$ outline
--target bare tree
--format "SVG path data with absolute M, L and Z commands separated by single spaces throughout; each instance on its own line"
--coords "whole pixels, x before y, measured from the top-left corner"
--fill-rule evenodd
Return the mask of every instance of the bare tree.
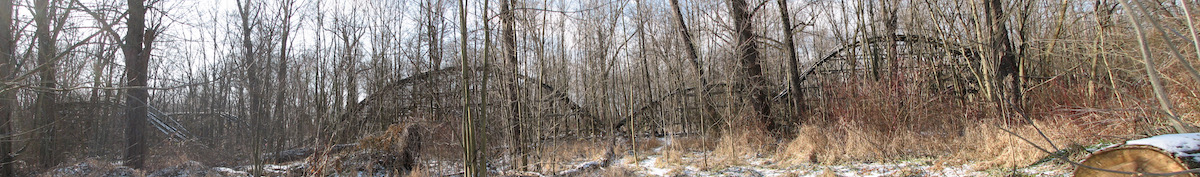
M 670 1 L 673 12 L 676 28 L 684 42 L 687 58 L 691 65 L 693 70 L 697 73 L 697 77 L 701 84 L 697 89 L 700 94 L 700 101 L 704 107 L 705 115 L 708 117 L 701 120 L 708 119 L 719 119 L 719 115 L 713 106 L 711 97 L 708 90 L 709 90 L 710 84 L 704 71 L 703 66 L 699 59 L 698 50 L 688 27 L 684 20 L 678 0 L 672 0 Z
M 1008 15 L 1004 13 L 1003 7 L 1000 0 L 986 0 L 983 2 L 986 16 L 985 22 L 989 25 L 990 38 L 989 40 L 990 56 L 996 59 L 995 73 L 994 80 L 997 84 L 1001 84 L 999 88 L 1001 92 L 1006 92 L 1001 99 L 1001 105 L 1010 104 L 1017 104 L 1012 106 L 1019 106 L 1021 96 L 1020 79 L 1017 75 L 1018 70 L 1017 59 L 1014 49 L 1015 48 L 1008 35 L 1008 29 L 1006 23 Z
M 246 82 L 245 88 L 248 92 L 249 102 L 248 107 L 252 129 L 250 142 L 252 146 L 251 155 L 255 164 L 260 164 L 263 162 L 257 154 L 261 154 L 261 141 L 264 134 L 261 127 L 264 126 L 267 112 L 264 105 L 265 91 L 262 87 L 263 79 L 259 76 L 262 71 L 260 68 L 261 63 L 256 57 L 256 51 L 254 43 L 252 39 L 252 32 L 259 22 L 252 21 L 255 15 L 251 14 L 253 2 L 250 0 L 237 0 L 237 6 L 241 24 L 240 28 L 243 59 L 244 78 Z M 262 170 L 256 168 L 255 171 Z
M 428 43 L 428 52 L 430 60 L 429 67 L 429 71 L 440 69 L 442 60 L 441 52 L 441 38 L 442 34 L 441 31 L 442 26 L 443 6 L 441 0 L 427 0 L 425 11 L 426 16 L 425 17 L 426 23 L 424 23 L 426 28 L 426 39 Z
M 789 87 L 789 95 L 791 99 L 792 108 L 797 114 L 792 115 L 793 117 L 800 118 L 799 123 L 807 122 L 801 117 L 805 115 L 801 112 L 807 111 L 807 106 L 805 105 L 803 92 L 801 90 L 799 68 L 796 47 L 794 42 L 793 35 L 795 32 L 791 20 L 791 14 L 788 9 L 787 0 L 777 0 L 780 11 L 781 25 L 783 27 L 784 45 L 787 58 L 786 64 L 787 68 Z
M 14 86 L 9 84 L 15 77 L 16 69 L 16 57 L 14 52 L 13 39 L 13 0 L 0 0 L 0 125 L 0 134 L 4 135 L 0 140 L 0 176 L 15 176 L 15 164 L 13 163 L 15 159 L 12 153 L 13 148 L 12 143 L 16 140 L 15 136 L 12 136 L 14 123 L 12 116 L 16 106 L 16 92 Z
M 294 14 L 294 10 L 295 0 L 282 0 L 280 6 L 282 19 L 281 26 L 280 50 L 278 65 L 276 71 L 276 76 L 277 88 L 281 88 L 275 90 L 275 103 L 273 116 L 277 121 L 281 121 L 285 124 L 289 124 L 293 122 L 292 120 L 293 116 L 287 115 L 289 106 L 285 100 L 285 96 L 288 90 L 288 80 L 289 42 L 289 38 L 293 27 L 291 21 Z M 283 129 L 276 143 L 276 147 L 282 147 L 288 135 L 287 129 Z M 282 126 L 285 128 L 290 126 Z
M 472 177 L 484 176 L 486 172 L 486 168 L 480 165 L 477 161 L 483 160 L 480 156 L 475 131 L 476 126 L 470 105 L 471 98 L 470 83 L 470 75 L 468 72 L 469 61 L 467 56 L 468 44 L 467 46 L 468 33 L 466 25 L 467 17 L 466 0 L 459 0 L 459 20 L 460 42 L 460 82 L 459 86 L 462 92 L 462 107 L 463 117 L 461 129 L 462 129 L 462 142 L 464 156 L 463 163 L 466 171 L 464 175 Z
M 40 80 L 38 85 L 41 89 L 37 91 L 36 108 L 37 106 L 37 123 L 41 128 L 37 131 L 38 143 L 36 154 L 40 157 L 39 163 L 41 167 L 48 168 L 58 164 L 61 159 L 59 154 L 55 135 L 57 131 L 58 118 L 56 105 L 57 100 L 55 91 L 53 90 L 57 87 L 56 74 L 57 58 L 56 37 L 51 30 L 52 25 L 52 20 L 56 15 L 57 9 L 52 8 L 49 0 L 38 0 L 34 2 L 36 30 L 35 35 L 38 41 L 37 64 L 38 75 Z
M 145 160 L 148 154 L 148 145 L 146 141 L 145 131 L 148 117 L 147 106 L 149 95 L 146 88 L 147 84 L 147 69 L 156 33 L 153 28 L 147 29 L 145 22 L 146 9 L 143 0 L 128 0 L 128 16 L 125 43 L 122 47 L 126 65 L 125 71 L 128 90 L 125 112 L 127 126 L 126 131 L 127 142 L 125 159 L 126 165 L 135 168 L 143 168 Z
M 519 85 L 516 77 L 510 77 L 508 85 L 508 103 L 511 110 L 511 114 L 509 118 L 510 126 L 510 134 L 512 142 L 510 156 L 515 159 L 519 158 L 520 160 L 513 163 L 518 169 L 524 170 L 528 160 L 522 140 L 520 124 L 521 122 L 520 101 L 518 95 L 518 89 Z M 501 10 L 500 14 L 501 18 L 502 28 L 503 53 L 506 60 L 510 76 L 515 76 L 519 71 L 519 63 L 517 55 L 517 46 L 516 35 L 514 30 L 515 22 L 515 14 L 512 9 L 513 0 L 501 0 Z
M 1145 34 L 1142 29 L 1140 24 L 1134 16 L 1130 6 L 1134 5 L 1133 3 L 1126 3 L 1121 5 L 1126 12 L 1126 15 L 1130 21 L 1135 22 L 1132 25 L 1135 32 L 1139 47 L 1141 56 L 1144 61 L 1142 62 L 1152 87 L 1155 97 L 1160 104 L 1160 109 L 1166 112 L 1168 116 L 1172 121 L 1171 125 L 1177 133 L 1182 133 L 1191 132 L 1190 128 L 1186 127 L 1186 123 L 1179 119 L 1173 108 L 1174 106 L 1171 101 L 1168 94 L 1165 90 L 1165 87 L 1162 82 L 1162 78 L 1156 66 L 1154 59 L 1150 54 L 1150 49 L 1147 45 Z M 1134 2 L 1132 1 L 1125 1 L 1128 2 Z
M 490 19 L 489 15 L 490 9 L 490 4 L 491 0 L 484 0 L 484 4 L 480 13 L 483 19 L 484 43 L 483 51 L 481 56 L 482 78 L 478 88 L 480 101 L 479 116 L 477 127 L 479 135 L 477 140 L 479 145 L 483 146 L 478 157 L 483 160 L 476 161 L 476 166 L 487 168 L 489 162 L 488 158 L 488 145 L 490 137 L 488 133 L 489 113 L 489 94 L 488 90 L 491 71 L 491 51 L 492 45 Z
M 752 117 L 757 119 L 765 127 L 767 131 L 773 134 L 778 133 L 779 125 L 770 114 L 771 112 L 769 98 L 767 95 L 767 82 L 758 59 L 759 55 L 753 32 L 752 20 L 752 16 L 748 11 L 746 1 L 742 0 L 731 0 L 730 6 L 736 34 L 737 38 L 738 56 L 741 66 L 740 70 L 746 79 L 746 94 L 751 97 L 750 102 L 755 111 Z

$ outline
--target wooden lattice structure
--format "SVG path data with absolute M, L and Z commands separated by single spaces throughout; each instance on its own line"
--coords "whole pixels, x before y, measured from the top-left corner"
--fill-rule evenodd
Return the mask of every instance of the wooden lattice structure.
M 351 106 L 348 111 L 339 118 L 340 123 L 354 125 L 355 129 L 346 129 L 339 131 L 348 136 L 349 140 L 355 136 L 383 129 L 392 124 L 415 123 L 426 124 L 428 129 L 457 129 L 462 115 L 462 100 L 445 98 L 461 98 L 461 67 L 456 66 L 420 73 L 394 81 L 367 96 L 365 100 Z M 511 83 L 509 79 L 516 78 L 520 100 L 522 122 L 535 122 L 554 125 L 543 128 L 565 130 L 572 126 L 579 126 L 583 124 L 598 124 L 599 119 L 568 96 L 566 91 L 538 79 L 519 74 L 513 74 L 503 69 L 492 67 L 471 67 L 468 81 L 472 91 L 479 92 L 483 79 L 489 79 L 487 89 L 489 96 L 486 103 L 481 102 L 476 92 L 470 101 L 473 108 L 484 107 L 488 110 L 477 110 L 475 114 L 488 114 L 491 118 L 482 123 L 489 125 L 490 132 L 504 132 L 499 130 L 505 126 L 516 126 L 507 120 L 511 113 L 507 98 L 502 94 Z M 457 135 L 443 134 L 447 138 L 455 139 Z M 489 72 L 488 77 L 482 77 L 485 69 Z
M 865 38 L 845 45 L 825 55 L 801 71 L 801 89 L 804 98 L 803 103 L 818 113 L 809 115 L 829 117 L 828 110 L 847 106 L 838 104 L 851 100 L 882 96 L 891 98 L 890 102 L 903 103 L 919 100 L 934 100 L 950 98 L 961 100 L 972 100 L 981 93 L 979 76 L 984 75 L 978 71 L 981 67 L 978 53 L 970 48 L 943 39 L 912 35 L 888 35 Z

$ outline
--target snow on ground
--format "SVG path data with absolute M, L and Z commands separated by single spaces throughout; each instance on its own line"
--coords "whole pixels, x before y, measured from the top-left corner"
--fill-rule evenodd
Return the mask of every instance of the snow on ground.
M 1148 145 L 1160 148 L 1168 152 L 1174 152 L 1177 157 L 1190 157 L 1196 161 L 1200 161 L 1200 153 L 1195 153 L 1200 151 L 1200 133 L 1184 133 L 1182 134 L 1170 134 L 1160 135 L 1142 139 L 1132 140 L 1126 142 L 1127 145 Z
M 236 170 L 230 168 L 224 167 L 214 167 L 213 169 L 218 172 L 225 174 L 227 174 L 233 176 L 250 176 L 250 174 L 248 172 Z
M 659 142 L 662 142 L 660 146 L 653 149 L 654 155 L 649 156 L 641 161 L 637 162 L 638 169 L 644 169 L 643 171 L 647 174 L 657 176 L 666 176 L 670 171 L 670 169 L 662 168 L 658 168 L 663 165 L 657 165 L 658 160 L 661 156 L 661 152 L 663 148 L 671 144 L 671 139 L 667 138 L 658 138 Z M 622 164 L 629 164 L 627 163 L 619 163 Z
M 638 163 L 638 165 L 646 174 L 658 176 L 663 176 L 667 175 L 670 171 L 670 169 L 662 168 L 658 168 L 655 164 L 660 156 L 661 155 L 654 155 L 646 158 Z
M 995 169 L 982 171 L 972 163 L 963 164 L 945 163 L 941 160 L 932 158 L 923 158 L 876 162 L 855 162 L 839 164 L 811 164 L 783 165 L 776 162 L 773 157 L 763 156 L 743 156 L 737 166 L 705 167 L 701 163 L 704 157 L 714 156 L 708 152 L 683 152 L 677 163 L 662 164 L 664 148 L 674 143 L 672 138 L 658 138 L 660 144 L 644 157 L 635 159 L 630 157 L 619 158 L 614 166 L 630 170 L 637 176 L 743 176 L 750 177 L 803 176 L 807 177 L 820 176 L 860 176 L 869 177 L 892 176 L 1006 176 L 1013 174 L 1020 176 L 1069 176 L 1071 168 L 1061 163 L 1043 163 L 1039 165 L 1015 169 Z M 180 174 L 205 173 L 220 176 L 248 176 L 255 166 L 249 165 L 233 167 L 205 167 L 198 162 L 190 163 L 176 167 L 155 171 L 154 174 Z M 1189 142 L 1173 140 L 1180 138 L 1196 138 L 1200 141 L 1200 134 L 1158 136 L 1140 140 L 1129 141 L 1128 144 L 1138 144 L 1153 145 L 1162 148 L 1200 148 L 1195 144 L 1174 142 Z M 90 163 L 82 163 L 52 171 L 61 176 L 81 176 L 81 174 L 120 174 L 121 170 L 96 170 L 101 166 L 119 166 L 119 164 L 103 164 L 98 161 Z M 461 172 L 459 162 L 432 159 L 425 162 L 422 168 L 434 174 L 455 174 Z M 301 161 L 288 163 L 264 165 L 260 168 L 269 174 L 285 174 L 308 168 L 308 164 Z M 361 171 L 344 174 L 354 176 L 389 176 L 384 173 L 369 173 Z M 542 176 L 543 174 L 529 173 L 516 174 L 525 175 Z
M 968 176 L 1002 176 L 1013 172 L 1000 170 L 980 171 L 973 164 L 955 165 L 949 165 L 945 166 L 934 164 L 935 159 L 921 159 L 909 161 L 894 162 L 853 163 L 833 165 L 807 164 L 784 167 L 768 164 L 759 164 L 755 162 L 769 162 L 769 159 L 763 158 L 749 159 L 750 163 L 744 165 L 727 167 L 720 169 L 712 169 L 703 172 L 695 165 L 684 164 L 680 165 L 659 165 L 655 164 L 660 155 L 651 155 L 637 163 L 637 168 L 629 169 L 641 169 L 634 173 L 643 176 L 763 176 L 767 177 L 784 176 L 801 176 L 808 177 L 832 175 L 837 176 L 852 176 L 873 177 L 896 176 L 945 176 L 949 177 Z M 1009 169 L 1022 174 L 1033 176 L 1069 176 L 1069 169 L 1061 165 L 1039 165 L 1017 169 Z M 616 165 L 634 165 L 625 160 Z M 655 166 L 665 166 L 660 168 Z
M 276 174 L 284 174 L 295 170 L 302 169 L 307 167 L 307 163 L 300 161 L 297 161 L 284 164 L 264 164 L 261 168 L 265 173 Z M 245 173 L 248 171 L 252 171 L 257 167 L 254 165 L 246 165 L 242 166 L 238 166 L 236 171 L 240 171 L 241 173 Z M 230 170 L 234 170 L 229 168 L 221 167 L 217 168 L 224 168 Z M 223 169 L 214 169 L 217 170 L 225 170 Z
M 1008 174 L 1016 173 L 1034 176 L 1069 176 L 1070 168 L 1060 164 L 1045 163 L 1034 166 L 1016 169 L 1008 169 L 981 171 L 972 163 L 958 165 L 952 164 L 939 164 L 938 160 L 930 158 L 912 159 L 893 162 L 877 162 L 867 163 L 861 162 L 831 165 L 817 164 L 804 164 L 792 166 L 783 166 L 774 163 L 773 159 L 765 157 L 744 157 L 744 165 L 733 166 L 717 169 L 700 170 L 697 164 L 658 164 L 662 149 L 671 143 L 669 138 L 658 138 L 662 143 L 661 147 L 654 148 L 652 154 L 635 162 L 631 162 L 630 158 L 623 158 L 614 165 L 623 165 L 633 170 L 640 176 L 763 176 L 767 177 L 784 176 L 803 176 L 807 177 L 820 176 L 857 176 L 870 177 L 893 176 L 946 176 L 950 177 L 967 176 L 1004 176 Z M 700 157 L 704 157 L 706 152 L 691 152 L 684 156 L 685 161 L 690 161 Z

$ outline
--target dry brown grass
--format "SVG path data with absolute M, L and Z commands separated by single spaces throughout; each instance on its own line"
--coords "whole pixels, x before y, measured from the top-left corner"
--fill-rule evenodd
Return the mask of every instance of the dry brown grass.
M 240 157 L 237 153 L 233 153 L 226 151 L 221 151 L 214 148 L 209 148 L 201 146 L 197 143 L 193 142 L 180 142 L 165 140 L 152 149 L 150 155 L 145 164 L 147 169 L 157 169 L 173 167 L 192 161 L 196 161 L 209 166 L 233 166 L 239 164 L 244 164 L 249 163 L 250 158 Z M 237 159 L 243 159 L 239 162 Z
M 679 150 L 669 149 L 664 149 L 659 152 L 660 156 L 656 159 L 655 163 L 655 167 L 660 168 L 665 168 L 671 165 L 676 165 L 685 163 L 683 160 L 684 152 Z
M 815 176 L 820 177 L 836 177 L 840 176 L 838 175 L 830 169 L 826 169 L 822 171 L 821 170 L 820 174 L 815 175 Z
M 718 142 L 715 139 L 698 136 L 677 136 L 675 137 L 667 137 L 666 139 L 671 142 L 657 152 L 658 157 L 655 162 L 655 166 L 659 168 L 667 168 L 673 166 L 692 164 L 699 164 L 700 168 L 705 169 L 704 163 L 699 161 L 707 160 L 703 159 L 696 160 L 695 158 L 705 158 L 703 157 L 691 157 L 693 160 L 685 160 L 685 157 L 693 156 L 695 152 L 711 152 Z
M 923 157 L 939 157 L 939 163 L 979 163 L 978 168 L 1004 168 L 1025 166 L 1041 159 L 1047 155 L 1026 142 L 999 129 L 996 125 L 1000 125 L 1049 149 L 1049 144 L 1015 111 L 1007 118 L 996 112 L 995 105 L 987 102 L 963 102 L 951 97 L 926 97 L 921 99 L 905 98 L 904 93 L 881 92 L 877 90 L 889 90 L 886 85 L 872 83 L 842 86 L 845 90 L 834 92 L 834 97 L 846 98 L 821 107 L 827 117 L 798 127 L 794 138 L 781 144 L 774 157 L 783 166 L 810 163 L 833 163 L 890 160 Z M 1146 127 L 1163 127 L 1161 123 L 1147 124 L 1145 119 L 1134 118 L 1146 116 L 1138 111 L 1100 108 L 1082 108 L 1086 106 L 1097 106 L 1118 107 L 1116 100 L 1087 100 L 1081 90 L 1069 87 L 1050 87 L 1062 85 L 1052 82 L 1046 86 L 1036 88 L 1029 92 L 1026 115 L 1032 116 L 1036 123 L 1058 147 L 1095 144 L 1102 141 L 1111 142 L 1132 138 L 1147 131 Z M 1181 111 L 1185 120 L 1197 121 L 1192 111 Z M 1181 99 L 1180 108 L 1194 107 L 1188 99 Z M 1084 105 L 1074 103 L 1089 103 Z
M 636 143 L 636 148 L 639 154 L 645 155 L 646 154 L 653 153 L 653 150 L 664 145 L 662 141 L 661 141 L 656 138 L 639 138 Z
M 715 156 L 721 156 L 733 158 L 737 158 L 749 156 L 755 157 L 760 155 L 769 150 L 774 142 L 773 138 L 770 137 L 764 132 L 753 130 L 749 130 L 747 131 L 730 131 L 721 137 L 717 143 L 714 152 L 713 152 Z
M 719 141 L 712 138 L 705 137 L 701 136 L 681 136 L 677 137 L 673 137 L 669 138 L 671 142 L 669 146 L 663 149 L 672 149 L 684 151 L 695 152 L 705 152 L 714 150 L 715 146 Z
M 837 163 L 849 161 L 857 161 L 883 159 L 888 159 L 900 156 L 902 152 L 912 152 L 904 149 L 919 149 L 924 145 L 912 139 L 921 139 L 909 133 L 886 135 L 878 131 L 873 131 L 856 122 L 851 121 L 837 124 L 833 126 L 822 126 L 806 125 L 801 127 L 796 138 L 785 144 L 776 153 L 776 160 L 785 165 L 792 165 L 804 163 Z
M 610 167 L 599 170 L 590 175 L 598 176 L 603 177 L 608 177 L 629 176 L 635 176 L 636 174 L 634 170 L 626 167 L 618 165 L 615 165 Z
M 782 144 L 779 150 L 775 152 L 776 158 L 783 165 L 791 165 L 803 163 L 838 163 L 852 161 L 874 161 L 944 154 L 956 147 L 947 141 L 958 135 L 964 124 L 963 117 L 975 117 L 988 114 L 987 112 L 964 107 L 953 97 L 922 94 L 915 90 L 897 89 L 892 86 L 897 83 L 867 81 L 851 81 L 843 85 L 834 85 L 831 97 L 840 99 L 818 107 L 821 111 L 813 120 L 797 128 L 795 138 Z
M 1024 137 L 1037 145 L 1050 151 L 1055 151 L 1054 147 L 1049 144 L 1037 131 L 1033 125 L 993 126 L 985 124 L 967 128 L 967 134 L 959 139 L 959 143 L 965 145 L 951 157 L 960 159 L 981 162 L 976 164 L 976 168 L 984 169 L 1021 167 L 1029 165 L 1049 155 L 1027 142 L 1019 138 Z M 1093 137 L 1097 131 L 1109 131 L 1084 128 L 1064 119 L 1036 120 L 1036 124 L 1057 147 L 1061 149 L 1070 146 L 1093 144 L 1101 140 Z M 1007 129 L 1018 135 L 1017 136 L 1004 132 L 1001 128 Z
M 425 177 L 432 176 L 432 174 L 430 174 L 424 169 L 419 166 L 418 166 L 408 173 L 407 177 Z
M 981 125 L 979 126 L 968 127 L 966 135 L 961 140 L 965 146 L 955 156 L 962 159 L 982 161 L 976 167 L 981 169 L 985 169 L 997 167 L 1014 167 L 1028 165 L 1036 161 L 1046 154 L 1040 151 L 1017 137 L 1007 133 L 994 126 Z M 1005 127 L 1022 137 L 1030 138 L 1030 140 L 1042 140 L 1035 130 L 1030 126 Z M 1040 146 L 1049 147 L 1045 141 L 1033 141 Z
M 383 132 L 370 135 L 362 138 L 358 140 L 359 148 L 376 150 L 379 151 L 391 152 L 400 151 L 400 149 L 396 149 L 400 145 L 405 143 L 405 137 L 403 137 L 404 129 L 409 125 L 405 124 L 392 124 Z
M 832 126 L 805 125 L 800 127 L 796 138 L 781 146 L 774 157 L 783 165 L 795 165 L 809 163 L 838 163 L 852 161 L 874 161 L 882 159 L 898 159 L 923 156 L 934 156 L 943 157 L 959 162 L 980 162 L 976 166 L 982 169 L 1019 167 L 1029 165 L 1047 155 L 1021 139 L 1005 132 L 996 126 L 1004 124 L 996 120 L 965 124 L 962 134 L 937 134 L 928 132 L 904 131 L 893 131 L 889 134 L 867 128 L 853 121 L 841 122 Z M 1096 135 L 1110 135 L 1130 132 L 1129 123 L 1096 124 L 1093 117 L 1085 116 L 1078 118 L 1058 118 L 1034 121 L 1060 149 L 1068 145 L 1093 144 L 1110 138 L 1104 138 Z M 1032 125 L 1016 124 L 1011 126 L 1002 126 L 1050 150 L 1052 148 L 1037 132 Z
M 781 146 L 780 150 L 777 154 L 777 159 L 781 164 L 794 165 L 804 163 L 816 163 L 818 154 L 825 154 L 825 151 L 832 148 L 823 148 L 830 146 L 828 136 L 820 132 L 822 128 L 810 125 L 806 125 L 799 128 L 796 138 Z
M 552 174 L 569 169 L 574 168 L 575 163 L 584 162 L 601 159 L 604 154 L 610 146 L 608 142 L 583 140 L 565 140 L 560 142 L 556 142 L 552 145 L 543 146 L 544 148 L 537 152 L 533 152 L 537 158 L 530 158 L 532 165 L 538 172 L 546 174 Z

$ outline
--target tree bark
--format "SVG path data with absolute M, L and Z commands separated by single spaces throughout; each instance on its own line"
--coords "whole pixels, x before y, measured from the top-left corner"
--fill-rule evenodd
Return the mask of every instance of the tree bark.
M 525 149 L 522 140 L 520 124 L 521 120 L 518 86 L 518 81 L 516 77 L 510 77 L 508 85 L 508 95 L 510 111 L 511 115 L 509 119 L 511 129 L 512 151 L 510 157 L 520 160 L 513 164 L 520 170 L 526 170 L 525 165 L 528 160 L 525 154 Z M 512 9 L 513 0 L 501 0 L 501 18 L 503 26 L 502 33 L 502 40 L 504 44 L 504 53 L 509 66 L 510 75 L 515 76 L 518 72 L 519 63 L 516 52 L 516 41 L 514 29 L 514 21 L 515 15 Z
M 239 0 L 238 3 L 239 16 L 241 20 L 241 37 L 242 43 L 243 61 L 246 84 L 246 88 L 248 92 L 249 102 L 248 108 L 250 113 L 249 117 L 251 124 L 251 137 L 253 159 L 254 164 L 260 164 L 264 161 L 256 155 L 261 153 L 262 149 L 263 129 L 264 124 L 267 117 L 264 104 L 265 95 L 262 86 L 263 82 L 260 73 L 260 64 L 256 56 L 254 43 L 251 38 L 254 25 L 251 21 L 251 10 L 252 2 L 248 0 L 243 1 Z M 261 170 L 256 168 L 255 171 Z
M 804 123 L 808 121 L 804 117 L 804 112 L 807 111 L 807 106 L 804 101 L 803 91 L 799 88 L 801 87 L 797 54 L 793 36 L 794 32 L 787 3 L 787 0 L 777 0 L 780 9 L 783 32 L 785 39 L 784 43 L 786 48 L 787 58 L 787 69 L 790 92 L 789 96 L 791 96 L 794 115 L 791 115 L 798 119 L 798 123 Z
M 719 115 L 714 107 L 711 103 L 711 97 L 708 92 L 709 84 L 701 63 L 699 60 L 695 42 L 693 40 L 687 25 L 686 24 L 682 15 L 678 0 L 670 0 L 677 27 L 677 31 L 680 33 L 681 37 L 684 41 L 687 50 L 686 53 L 692 67 L 697 73 L 697 77 L 701 83 L 699 91 L 701 105 L 703 103 L 705 114 L 708 118 L 719 119 Z
M 483 160 L 476 161 L 477 165 L 486 169 L 488 161 L 488 153 L 487 149 L 489 136 L 488 133 L 488 125 L 489 119 L 488 115 L 489 95 L 488 91 L 489 87 L 490 71 L 491 49 L 492 45 L 491 40 L 491 31 L 490 20 L 483 20 L 484 42 L 484 46 L 482 54 L 482 68 L 484 68 L 482 72 L 481 84 L 478 88 L 480 100 L 479 117 L 479 124 L 476 124 L 476 127 L 479 132 L 477 142 L 484 147 L 477 156 Z M 485 0 L 482 12 L 481 10 L 482 19 L 489 19 L 490 2 L 489 0 Z
M 37 113 L 37 125 L 40 127 L 36 136 L 39 144 L 36 153 L 39 158 L 39 165 L 44 168 L 49 168 L 55 166 L 62 159 L 59 155 L 56 135 L 58 120 L 56 102 L 56 94 L 53 90 L 57 85 L 55 76 L 56 70 L 56 40 L 51 29 L 52 24 L 51 18 L 55 17 L 55 10 L 51 8 L 49 0 L 37 0 L 35 3 L 35 15 L 36 31 L 35 35 L 38 42 L 38 51 L 37 70 L 40 80 L 38 86 L 42 88 L 37 90 L 37 97 L 36 101 Z
M 747 10 L 747 3 L 743 0 L 731 0 L 731 12 L 735 27 L 738 49 L 738 55 L 741 66 L 741 71 L 746 79 L 746 94 L 750 97 L 750 103 L 754 110 L 754 114 L 753 118 L 757 118 L 760 123 L 765 126 L 765 129 L 772 134 L 778 134 L 779 125 L 770 114 L 771 112 L 769 98 L 765 89 L 767 85 L 766 80 L 762 73 L 762 69 L 758 59 L 759 55 L 754 38 L 751 15 Z
M 461 127 L 462 132 L 461 141 L 464 153 L 463 162 L 465 169 L 465 175 L 471 177 L 482 176 L 486 173 L 486 169 L 480 165 L 479 161 L 484 159 L 479 158 L 479 151 L 475 133 L 475 121 L 472 116 L 472 111 L 470 107 L 471 93 L 469 88 L 470 84 L 470 79 L 468 71 L 467 43 L 468 33 L 466 25 L 467 17 L 466 0 L 459 0 L 459 19 L 460 41 L 460 63 L 461 73 L 459 86 L 463 94 L 462 99 L 462 112 L 464 114 Z
M 999 88 L 1001 92 L 1009 92 L 1003 96 L 1001 105 L 1019 106 L 1021 94 L 1020 90 L 1019 79 L 1016 75 L 1018 71 L 1017 58 L 1014 51 L 1014 44 L 1010 41 L 1005 21 L 1007 14 L 1004 13 L 1002 4 L 1000 0 L 984 0 L 984 7 L 986 15 L 986 21 L 990 28 L 990 40 L 991 56 L 997 59 L 996 73 L 994 81 L 1001 84 Z
M 128 0 L 128 15 L 126 37 L 126 43 L 122 47 L 125 58 L 126 67 L 125 69 L 128 92 L 125 109 L 127 147 L 125 158 L 127 166 L 139 169 L 143 168 L 148 149 L 145 137 L 145 129 L 147 125 L 147 113 L 148 93 L 146 89 L 147 83 L 147 69 L 154 36 L 154 30 L 146 30 L 145 21 L 145 7 L 142 0 Z
M 343 35 L 343 40 L 344 48 L 342 62 L 345 62 L 345 74 L 346 82 L 344 86 L 346 93 L 343 101 L 345 105 L 344 110 L 354 107 L 358 102 L 359 93 L 358 80 L 358 68 L 357 68 L 359 52 L 358 47 L 360 43 L 361 36 L 359 31 L 349 22 L 342 25 L 348 25 Z M 440 115 L 440 112 L 435 112 L 435 115 Z
M 648 62 L 646 42 L 646 22 L 648 18 L 644 1 L 638 1 L 636 10 L 638 15 L 637 17 L 638 23 L 637 32 L 639 40 L 638 39 L 639 49 L 639 56 L 641 59 L 642 70 L 645 86 L 646 98 L 642 100 L 643 104 L 647 104 L 653 101 L 655 97 L 652 77 L 649 71 L 650 63 Z M 636 115 L 631 113 L 629 116 L 629 136 L 632 149 L 637 149 L 637 138 L 636 134 L 637 128 Z M 636 150 L 633 151 L 633 161 L 638 161 L 638 154 Z M 629 106 L 632 112 L 632 103 Z
M 286 127 L 292 127 L 287 125 L 292 122 L 291 116 L 285 115 L 288 113 L 287 108 L 288 105 L 284 98 L 288 89 L 287 85 L 288 81 L 288 51 L 291 26 L 291 18 L 293 15 L 293 6 L 294 0 L 285 0 L 281 8 L 283 15 L 281 40 L 280 55 L 279 61 L 276 72 L 277 89 L 275 92 L 274 110 L 273 117 L 277 120 L 281 120 L 283 124 L 280 134 L 283 134 L 277 140 L 276 147 L 284 147 L 285 138 L 289 135 Z
M 16 96 L 14 87 L 6 83 L 14 79 L 16 71 L 16 59 L 14 53 L 12 24 L 13 20 L 13 0 L 0 0 L 0 134 L 5 135 L 11 135 L 13 132 L 13 125 L 12 116 L 16 106 Z M 4 136 L 4 138 L 0 138 L 0 176 L 15 176 L 15 171 L 14 158 L 11 154 L 12 150 L 12 143 L 16 140 L 15 136 Z
M 441 30 L 439 25 L 441 21 L 436 18 L 441 16 L 441 0 L 436 3 L 432 2 L 428 3 L 429 7 L 427 7 L 426 20 L 426 29 L 428 41 L 428 49 L 430 60 L 430 71 L 432 71 L 440 69 L 442 60 L 440 45 L 440 30 Z

